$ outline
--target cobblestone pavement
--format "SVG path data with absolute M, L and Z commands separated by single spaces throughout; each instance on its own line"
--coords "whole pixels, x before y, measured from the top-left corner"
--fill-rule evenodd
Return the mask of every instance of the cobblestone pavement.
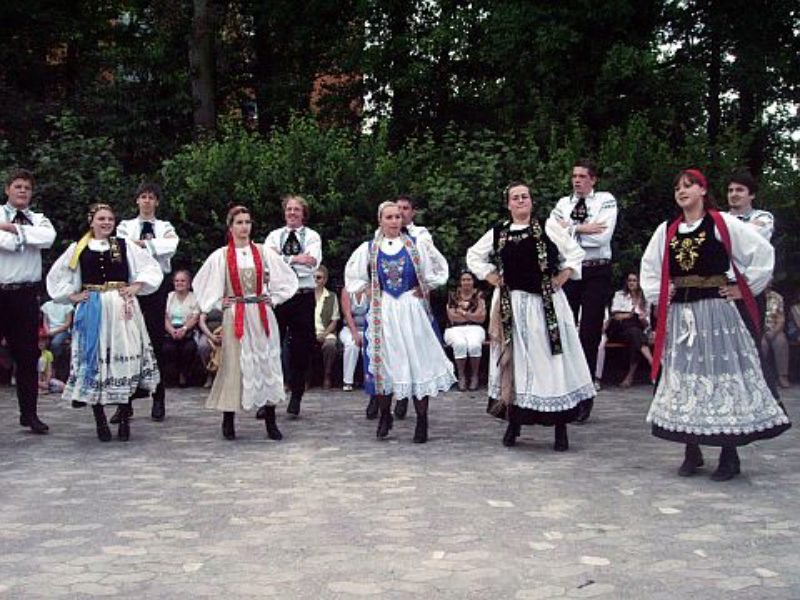
M 722 484 L 708 479 L 717 455 L 709 448 L 703 474 L 686 480 L 675 475 L 682 458 L 682 446 L 654 439 L 643 421 L 650 397 L 648 387 L 601 391 L 589 423 L 570 428 L 570 452 L 552 452 L 552 429 L 525 427 L 518 446 L 509 450 L 500 445 L 504 424 L 486 415 L 484 394 L 451 392 L 431 402 L 431 442 L 412 445 L 414 418 L 396 422 L 388 441 L 375 440 L 376 422 L 364 420 L 362 393 L 309 391 L 299 420 L 290 421 L 279 411 L 284 442 L 267 441 L 262 423 L 248 416 L 237 418 L 237 441 L 221 439 L 219 415 L 203 408 L 204 390 L 169 390 L 165 423 L 150 422 L 148 401 L 138 401 L 131 442 L 98 443 L 89 409 L 66 408 L 49 395 L 40 399 L 41 413 L 52 434 L 38 437 L 17 426 L 16 403 L 10 387 L 0 388 L 0 599 L 49 597 L 210 598 L 236 597 L 325 598 L 454 598 L 773 599 L 800 598 L 800 451 L 797 431 L 741 449 L 743 476 Z M 798 414 L 800 391 L 796 387 L 784 396 L 790 413 Z

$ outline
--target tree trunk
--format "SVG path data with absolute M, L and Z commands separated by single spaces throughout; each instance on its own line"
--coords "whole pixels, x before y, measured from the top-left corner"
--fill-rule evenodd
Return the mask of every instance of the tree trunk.
M 191 90 L 194 105 L 193 116 L 194 127 L 197 134 L 214 131 L 216 127 L 215 84 L 215 56 L 214 47 L 215 29 L 214 0 L 193 0 L 193 14 L 189 53 Z

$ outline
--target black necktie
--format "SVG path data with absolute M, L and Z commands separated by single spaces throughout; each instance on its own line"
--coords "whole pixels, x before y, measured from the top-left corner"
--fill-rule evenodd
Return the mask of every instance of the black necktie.
M 155 237 L 153 223 L 145 220 L 142 224 L 141 232 L 140 236 L 140 240 L 146 240 L 151 239 Z
M 282 254 L 288 256 L 292 256 L 299 255 L 302 250 L 301 246 L 295 231 L 291 229 L 282 248 Z
M 31 221 L 28 218 L 25 213 L 21 210 L 17 210 L 16 214 L 13 219 L 12 223 L 20 225 L 32 225 Z
M 584 223 L 588 217 L 588 212 L 586 204 L 586 200 L 584 197 L 580 197 L 570 216 L 573 221 L 580 223 Z

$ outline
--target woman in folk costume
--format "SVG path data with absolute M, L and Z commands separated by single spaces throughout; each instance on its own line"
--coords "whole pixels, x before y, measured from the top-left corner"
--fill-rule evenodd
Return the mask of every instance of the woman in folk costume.
M 754 323 L 760 323 L 753 295 L 764 290 L 771 277 L 774 259 L 773 248 L 755 230 L 727 214 L 716 211 L 708 194 L 706 179 L 697 169 L 687 169 L 678 174 L 674 182 L 675 200 L 682 213 L 676 220 L 660 224 L 649 243 L 641 262 L 641 284 L 647 300 L 658 305 L 658 319 L 653 362 L 653 378 L 663 369 L 647 418 L 655 436 L 685 444 L 685 459 L 678 472 L 682 476 L 692 476 L 703 463 L 700 444 L 722 447 L 718 467 L 710 478 L 724 482 L 740 473 L 740 464 L 736 448 L 755 440 L 775 437 L 790 427 L 789 419 L 771 393 L 764 379 L 755 344 L 735 305 L 735 300 L 743 298 Z M 732 268 L 736 282 L 730 284 L 728 274 Z
M 62 397 L 73 402 L 92 404 L 99 440 L 111 441 L 111 434 L 104 410 L 104 404 L 119 404 L 118 438 L 123 441 L 129 440 L 129 401 L 137 389 L 154 391 L 161 378 L 136 296 L 154 292 L 160 285 L 163 275 L 157 262 L 147 252 L 135 245 L 114 237 L 115 214 L 107 204 L 93 204 L 89 209 L 88 218 L 90 229 L 79 242 L 71 244 L 51 268 L 47 277 L 48 294 L 57 302 L 71 302 L 76 304 L 71 352 L 71 371 Z
M 223 307 L 222 342 L 221 359 L 206 406 L 223 412 L 222 433 L 226 439 L 235 440 L 235 412 L 264 407 L 267 434 L 270 439 L 279 440 L 283 437 L 276 424 L 275 406 L 284 399 L 284 386 L 281 365 L 279 331 L 272 307 L 291 298 L 297 290 L 298 282 L 294 273 L 273 250 L 254 244 L 250 239 L 252 224 L 249 210 L 241 205 L 229 209 L 227 218 L 228 232 L 228 245 L 212 253 L 194 278 L 195 294 L 202 312 L 209 312 L 219 301 Z
M 495 410 L 505 410 L 508 426 L 502 442 L 507 446 L 514 446 L 524 424 L 555 425 L 554 451 L 568 450 L 567 423 L 575 421 L 581 410 L 596 394 L 567 299 L 561 288 L 570 277 L 579 279 L 584 251 L 562 226 L 549 219 L 545 224 L 532 217 L 533 204 L 528 185 L 516 181 L 506 188 L 505 197 L 511 220 L 489 230 L 467 253 L 467 266 L 478 277 L 496 287 L 490 314 L 490 367 L 488 392 L 491 404 L 496 402 Z
M 447 262 L 429 238 L 416 239 L 402 232 L 402 216 L 399 207 L 393 202 L 383 202 L 378 209 L 379 228 L 374 239 L 359 246 L 347 262 L 345 273 L 345 286 L 348 293 L 367 291 L 371 298 L 365 334 L 365 393 L 377 396 L 380 413 L 376 437 L 385 438 L 392 427 L 391 402 L 393 394 L 397 400 L 413 398 L 417 416 L 413 442 L 424 443 L 428 440 L 428 398 L 448 390 L 455 381 L 452 365 L 446 356 L 434 330 L 425 297 L 428 290 L 446 283 L 448 276 Z

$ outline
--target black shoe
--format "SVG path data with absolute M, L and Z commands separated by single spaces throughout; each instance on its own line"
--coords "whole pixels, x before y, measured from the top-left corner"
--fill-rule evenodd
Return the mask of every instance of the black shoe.
M 417 415 L 416 422 L 415 431 L 413 439 L 413 443 L 426 443 L 428 439 L 428 420 L 427 415 Z
M 566 424 L 560 424 L 555 426 L 555 439 L 553 447 L 555 451 L 562 452 L 567 451 L 569 447 Z
M 147 398 L 151 395 L 149 391 L 143 388 L 139 387 L 137 387 L 134 393 L 131 397 L 132 400 L 135 399 Z
M 84 402 L 76 400 L 72 400 L 71 403 L 72 408 L 82 408 L 86 406 L 86 402 Z
M 505 433 L 502 442 L 504 446 L 509 447 L 513 447 L 516 443 L 516 439 L 521 433 L 521 427 L 518 423 L 509 422 Z
M 408 399 L 397 400 L 394 410 L 394 414 L 396 418 L 403 421 L 406 417 L 408 409 Z
M 264 406 L 265 422 L 268 438 L 274 440 L 282 440 L 283 436 L 276 424 L 276 419 L 275 406 Z
M 300 412 L 301 397 L 292 395 L 290 399 L 289 403 L 287 407 L 287 414 L 291 415 L 295 418 L 299 416 Z
M 377 418 L 379 413 L 379 404 L 377 396 L 370 396 L 368 404 L 366 408 L 366 420 L 373 420 Z
M 154 421 L 160 422 L 164 420 L 165 416 L 165 402 L 163 397 L 157 398 L 154 395 L 151 411 L 151 419 Z
M 579 409 L 578 414 L 576 418 L 576 423 L 582 423 L 586 422 L 589 418 L 593 407 L 593 399 L 594 398 L 582 401 L 579 405 Z
M 48 425 L 41 421 L 36 414 L 28 416 L 26 421 L 29 428 L 34 433 L 42 435 L 48 433 L 49 429 Z
M 96 424 L 96 430 L 98 439 L 102 442 L 109 442 L 112 438 L 112 434 L 108 424 L 103 406 L 99 404 L 91 406 L 92 408 Z
M 694 475 L 700 467 L 704 465 L 703 457 L 699 445 L 695 444 L 686 444 L 685 451 L 685 458 L 678 471 L 678 475 L 682 477 L 688 477 Z
M 257 410 L 255 417 L 258 420 L 265 420 L 266 418 L 266 405 L 261 407 Z
M 234 440 L 236 437 L 234 424 L 234 420 L 235 412 L 223 412 L 222 431 L 223 437 L 227 440 Z
M 740 474 L 740 461 L 735 447 L 723 447 L 720 456 L 719 463 L 717 468 L 710 477 L 714 481 L 720 482 L 729 480 Z
M 393 425 L 393 417 L 389 412 L 385 412 L 380 414 L 380 416 L 376 436 L 381 439 L 386 438 Z

